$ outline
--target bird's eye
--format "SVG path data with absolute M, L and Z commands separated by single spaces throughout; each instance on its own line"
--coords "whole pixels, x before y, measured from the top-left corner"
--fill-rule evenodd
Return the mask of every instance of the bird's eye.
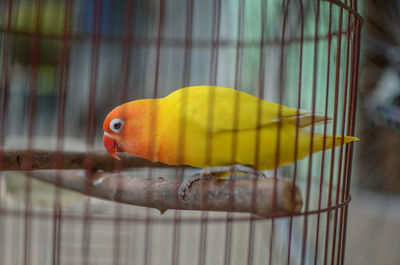
M 120 119 L 116 118 L 117 119 L 113 119 L 110 123 L 110 128 L 113 132 L 117 133 L 120 133 L 123 127 L 124 123 L 124 121 Z

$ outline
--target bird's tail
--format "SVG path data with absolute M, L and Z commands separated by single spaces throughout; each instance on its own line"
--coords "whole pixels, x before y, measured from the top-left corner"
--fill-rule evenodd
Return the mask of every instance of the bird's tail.
M 335 146 L 338 146 L 342 144 L 343 142 L 343 144 L 350 143 L 356 141 L 360 140 L 359 139 L 358 137 L 352 136 L 346 136 L 342 137 L 340 136 L 336 136 L 335 139 Z
M 313 148 L 313 152 L 316 152 L 324 150 L 328 150 L 332 148 L 333 146 L 336 147 L 342 145 L 340 144 L 345 144 L 360 140 L 358 138 L 354 136 L 343 136 L 345 137 L 339 136 L 335 136 L 334 141 L 332 135 L 326 135 L 325 138 L 325 145 L 323 139 L 324 135 L 320 134 L 318 134 L 314 136 Z
M 280 145 L 281 149 L 279 153 L 279 161 L 278 166 L 289 164 L 295 161 L 294 154 L 297 153 L 297 160 L 306 158 L 312 153 L 319 152 L 323 150 L 330 150 L 334 147 L 340 146 L 342 143 L 345 144 L 355 141 L 359 140 L 359 138 L 352 136 L 346 136 L 342 137 L 340 136 L 326 135 L 315 133 L 312 135 L 309 133 L 311 132 L 303 130 L 299 132 L 298 138 L 296 141 L 298 146 L 297 150 L 293 147 L 296 145 L 292 142 L 286 141 L 282 141 L 282 144 Z M 274 169 L 276 166 L 276 161 L 272 158 L 272 162 L 260 169 Z M 310 151 L 311 143 L 311 135 L 312 136 L 312 148 Z

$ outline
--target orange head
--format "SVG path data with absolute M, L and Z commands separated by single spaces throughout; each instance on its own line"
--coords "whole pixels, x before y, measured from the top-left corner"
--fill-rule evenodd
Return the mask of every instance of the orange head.
M 127 152 L 131 154 L 143 157 L 146 157 L 148 145 L 147 141 L 146 133 L 149 133 L 148 127 L 149 121 L 149 116 L 150 102 L 154 102 L 154 100 L 144 99 L 146 100 L 138 100 L 123 104 L 117 107 L 110 112 L 105 119 L 103 125 L 104 136 L 103 137 L 103 142 L 106 150 L 116 159 L 120 159 L 116 154 L 116 152 Z

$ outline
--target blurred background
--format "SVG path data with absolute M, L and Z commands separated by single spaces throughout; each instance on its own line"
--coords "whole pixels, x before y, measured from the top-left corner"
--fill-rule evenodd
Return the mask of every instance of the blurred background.
M 351 93 L 348 82 L 351 49 L 346 51 L 355 36 L 346 34 L 340 39 L 332 33 L 350 30 L 356 17 L 328 1 L 228 0 L 177 1 L 47 0 L 0 0 L 1 86 L 0 141 L 1 147 L 21 149 L 31 148 L 91 151 L 102 150 L 102 121 L 110 110 L 123 102 L 141 98 L 162 97 L 181 87 L 212 84 L 239 89 L 268 100 L 335 116 L 335 122 L 315 129 L 319 132 L 334 132 L 339 135 L 349 127 L 348 117 Z M 65 190 L 60 191 L 63 219 L 54 222 L 52 213 L 57 192 L 49 185 L 33 181 L 28 192 L 25 176 L 20 172 L 1 172 L 0 206 L 6 210 L 0 217 L 0 264 L 151 264 L 160 264 L 167 259 L 172 264 L 191 264 L 203 261 L 208 264 L 265 264 L 267 259 L 274 264 L 287 264 L 287 248 L 293 249 L 289 264 L 300 264 L 301 246 L 304 230 L 304 217 L 287 220 L 265 220 L 257 222 L 209 223 L 205 232 L 200 213 L 169 211 L 162 217 L 155 211 L 93 199 Z M 357 136 L 362 139 L 356 145 L 346 244 L 346 264 L 399 264 L 400 258 L 396 243 L 400 235 L 400 208 L 398 192 L 400 187 L 400 73 L 399 55 L 400 5 L 396 0 L 358 2 L 364 20 L 359 85 Z M 315 182 L 310 191 L 310 210 L 318 209 L 318 197 L 323 193 L 322 204 L 329 202 L 328 192 L 319 190 L 319 184 L 329 182 L 329 160 L 333 165 L 340 184 L 343 150 L 334 153 L 326 152 L 315 156 L 312 170 Z M 304 264 L 323 264 L 324 254 L 336 256 L 322 228 L 316 231 L 310 228 L 305 237 L 313 238 L 321 233 L 319 241 L 309 240 Z M 292 176 L 295 169 L 299 179 L 305 181 L 309 168 L 307 159 L 294 166 L 284 167 L 278 171 L 283 177 Z M 171 218 L 196 217 L 200 222 L 172 224 L 161 220 Z M 27 205 L 38 213 L 28 223 L 24 215 Z M 87 222 L 80 218 L 89 212 L 90 216 L 106 217 Z M 330 227 L 328 215 L 320 215 L 322 225 Z M 225 232 L 230 230 L 233 235 L 228 249 Z M 53 226 L 58 222 L 62 230 L 55 236 Z M 308 226 L 313 228 L 317 218 L 311 215 Z M 341 1 L 354 8 L 356 1 Z M 211 214 L 225 221 L 226 214 Z M 293 234 L 292 245 L 286 241 L 289 233 Z M 149 176 L 148 171 L 144 170 L 134 174 Z M 122 223 L 111 218 L 116 217 L 127 218 Z M 154 223 L 145 223 L 143 218 L 150 218 Z M 307 189 L 304 184 L 301 188 L 303 195 Z
M 399 57 L 400 45 L 399 38 L 400 26 L 398 22 L 400 17 L 400 2 L 389 0 L 383 1 L 370 0 L 362 2 L 362 12 L 365 22 L 363 31 L 360 72 L 358 116 L 357 124 L 358 130 L 357 134 L 362 140 L 356 146 L 352 193 L 353 200 L 350 207 L 350 214 L 348 230 L 348 264 L 398 264 L 400 260 L 397 246 L 399 241 L 400 231 L 400 208 L 399 204 L 400 178 L 400 133 L 400 65 Z

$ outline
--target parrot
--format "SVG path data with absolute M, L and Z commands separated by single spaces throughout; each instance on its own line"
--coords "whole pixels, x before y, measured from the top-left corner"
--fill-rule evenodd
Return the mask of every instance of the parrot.
M 204 169 L 204 175 L 208 175 L 213 172 L 221 172 L 233 165 L 235 171 L 256 173 L 265 170 L 271 170 L 294 162 L 316 152 L 359 140 L 353 136 L 336 136 L 320 134 L 306 129 L 306 127 L 326 121 L 326 116 L 313 115 L 311 111 L 301 110 L 263 100 L 242 91 L 224 87 L 212 86 L 192 86 L 179 89 L 162 98 L 135 100 L 118 106 L 107 115 L 103 124 L 103 141 L 105 148 L 112 157 L 119 159 L 116 152 L 124 152 L 147 159 L 153 162 L 160 162 L 170 165 L 184 165 Z M 194 181 L 184 184 L 188 186 Z

